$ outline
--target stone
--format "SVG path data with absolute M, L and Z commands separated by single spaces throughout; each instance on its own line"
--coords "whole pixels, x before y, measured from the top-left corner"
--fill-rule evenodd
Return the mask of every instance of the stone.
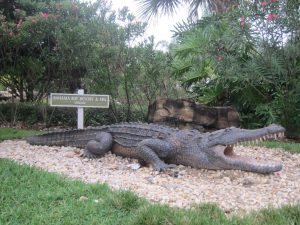
M 197 103 L 190 99 L 170 99 L 162 98 L 158 99 L 148 106 L 148 122 L 161 124 L 176 127 L 180 129 L 196 129 L 202 131 L 209 131 L 214 130 L 221 129 L 233 126 L 238 127 L 240 124 L 240 119 L 239 114 L 234 108 L 230 107 L 210 107 Z
M 142 167 L 141 166 L 139 163 L 131 163 L 133 164 L 128 164 L 127 167 L 131 168 L 133 170 L 137 170 Z
M 74 157 L 74 153 L 72 152 L 67 152 L 64 156 L 68 158 L 70 158 Z
M 244 187 L 250 187 L 254 185 L 255 184 L 254 181 L 248 178 L 244 178 L 246 179 L 243 179 L 242 184 Z
M 86 196 L 82 196 L 79 198 L 80 201 L 84 201 L 88 199 Z

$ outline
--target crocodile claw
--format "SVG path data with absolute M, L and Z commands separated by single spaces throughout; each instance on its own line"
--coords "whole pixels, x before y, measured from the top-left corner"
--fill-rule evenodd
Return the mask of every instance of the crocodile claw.
M 154 170 L 161 172 L 171 168 L 175 168 L 177 166 L 174 164 L 168 164 L 162 163 L 164 164 L 154 165 L 153 166 Z
M 80 157 L 91 159 L 95 159 L 99 157 L 98 156 L 92 153 L 85 149 L 83 153 L 80 154 Z

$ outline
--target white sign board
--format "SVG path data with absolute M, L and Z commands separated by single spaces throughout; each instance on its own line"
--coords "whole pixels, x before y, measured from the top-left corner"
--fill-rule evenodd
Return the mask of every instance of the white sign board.
M 92 108 L 109 108 L 109 95 L 84 94 L 84 90 L 80 89 L 77 94 L 54 93 L 50 93 L 50 104 L 51 106 L 60 107 L 76 107 L 77 109 L 77 128 L 79 129 L 83 129 L 84 127 L 84 112 L 83 108 L 87 107 Z

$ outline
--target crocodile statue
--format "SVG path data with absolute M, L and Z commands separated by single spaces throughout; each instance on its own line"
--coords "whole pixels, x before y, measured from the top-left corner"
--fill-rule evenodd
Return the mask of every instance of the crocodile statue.
M 84 149 L 83 157 L 94 158 L 100 157 L 110 150 L 116 154 L 125 157 L 136 158 L 146 164 L 151 165 L 156 170 L 160 171 L 175 166 L 174 164 L 180 164 L 197 168 L 212 169 L 216 170 L 221 169 L 233 169 L 261 173 L 270 173 L 282 170 L 282 165 L 268 162 L 260 162 L 254 159 L 237 155 L 234 151 L 234 146 L 242 142 L 256 141 L 274 138 L 283 137 L 285 129 L 278 125 L 272 125 L 263 128 L 251 130 L 243 129 L 232 127 L 208 133 L 201 133 L 196 130 L 180 130 L 155 124 L 137 123 L 124 123 L 79 130 L 73 130 L 56 132 L 33 136 L 27 139 L 27 142 L 34 145 L 63 146 L 72 146 Z

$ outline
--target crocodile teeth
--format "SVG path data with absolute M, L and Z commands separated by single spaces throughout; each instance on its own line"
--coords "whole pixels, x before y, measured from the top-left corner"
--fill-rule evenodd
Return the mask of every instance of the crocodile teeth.
M 282 138 L 284 137 L 284 133 L 282 131 L 280 134 L 279 132 L 279 137 Z

